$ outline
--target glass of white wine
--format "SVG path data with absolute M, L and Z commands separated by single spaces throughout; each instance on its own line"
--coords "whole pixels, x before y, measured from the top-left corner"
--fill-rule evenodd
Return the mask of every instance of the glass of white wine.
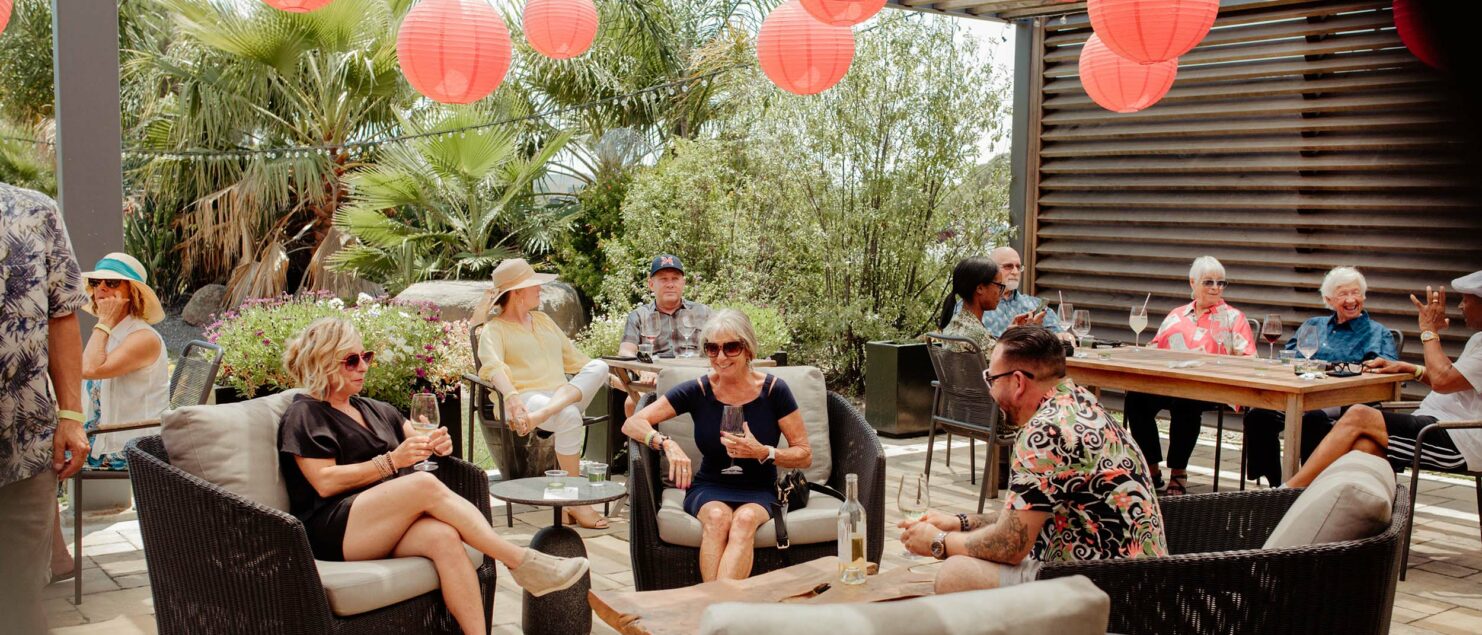
M 897 499 L 897 506 L 905 519 L 914 522 L 920 521 L 929 508 L 930 504 L 930 499 L 927 478 L 925 474 L 918 473 L 910 475 L 902 474 L 898 488 Z M 909 559 L 916 559 L 916 555 L 907 550 L 902 555 Z
M 411 427 L 414 433 L 424 437 L 428 436 L 440 426 L 436 397 L 431 393 L 419 393 L 412 396 L 411 413 Z M 412 466 L 415 471 L 432 471 L 438 469 L 438 465 L 429 459 L 424 460 Z
M 1134 350 L 1140 346 L 1140 335 L 1146 328 L 1148 321 L 1146 307 L 1141 305 L 1133 305 L 1130 307 L 1129 326 L 1134 332 L 1135 338 Z

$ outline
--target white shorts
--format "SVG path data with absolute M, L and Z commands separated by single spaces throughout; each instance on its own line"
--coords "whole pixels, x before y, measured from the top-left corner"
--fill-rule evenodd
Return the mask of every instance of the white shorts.
M 1038 561 L 1030 557 L 1025 557 L 1019 564 L 1011 566 L 999 563 L 999 588 L 1002 588 L 1035 581 L 1042 566 Z
M 606 382 L 609 374 L 608 366 L 602 360 L 592 360 L 567 382 L 578 388 L 582 396 L 578 404 L 569 405 L 540 425 L 539 428 L 554 433 L 554 444 L 556 453 L 562 455 L 575 455 L 581 452 L 585 434 L 582 418 L 583 414 L 597 393 Z M 537 410 L 548 404 L 555 391 L 524 391 L 518 395 L 528 410 Z

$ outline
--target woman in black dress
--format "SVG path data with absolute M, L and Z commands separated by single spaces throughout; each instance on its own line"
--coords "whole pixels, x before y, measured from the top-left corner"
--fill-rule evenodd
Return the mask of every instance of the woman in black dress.
M 805 468 L 811 464 L 811 451 L 802 418 L 789 387 L 782 380 L 750 368 L 757 347 L 753 328 L 744 314 L 728 309 L 715 313 L 702 330 L 703 347 L 712 369 L 701 378 L 680 384 L 626 421 L 623 431 L 630 437 L 666 453 L 670 466 L 670 480 L 686 490 L 685 510 L 699 519 L 703 527 L 700 551 L 700 568 L 703 581 L 748 578 L 752 567 L 755 532 L 770 519 L 778 468 Z M 693 415 L 695 441 L 703 456 L 699 472 L 692 475 L 692 462 L 679 445 L 654 429 L 654 425 L 685 412 Z M 720 432 L 723 411 L 726 405 L 743 407 L 745 426 L 742 436 Z M 777 450 L 775 446 L 784 435 L 790 447 Z M 733 465 L 742 469 L 738 475 L 722 472 Z
M 440 428 L 427 436 L 416 436 L 400 413 L 388 404 L 358 396 L 375 353 L 365 351 L 359 335 L 348 320 L 325 317 L 312 323 L 288 345 L 282 362 L 307 393 L 298 395 L 283 415 L 279 435 L 280 465 L 288 489 L 292 514 L 304 524 L 316 559 L 349 561 L 418 556 L 434 561 L 446 605 L 465 633 L 487 633 L 477 575 L 464 550 L 465 543 L 505 564 L 518 584 L 536 596 L 567 588 L 578 581 L 589 567 L 586 558 L 557 558 L 511 544 L 497 535 L 478 509 L 428 472 L 397 473 L 435 454 L 445 456 L 453 449 L 447 430 Z

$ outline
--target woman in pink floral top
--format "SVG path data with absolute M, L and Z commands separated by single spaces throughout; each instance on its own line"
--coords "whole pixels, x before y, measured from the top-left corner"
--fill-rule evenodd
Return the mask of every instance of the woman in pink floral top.
M 1212 256 L 1203 256 L 1194 260 L 1188 276 L 1194 302 L 1173 309 L 1164 320 L 1150 346 L 1170 350 L 1197 351 L 1225 355 L 1237 350 L 1240 355 L 1252 356 L 1256 354 L 1254 336 L 1245 314 L 1224 302 L 1223 290 L 1227 284 L 1224 267 Z M 1171 473 L 1165 492 L 1170 495 L 1186 494 L 1187 464 L 1197 441 L 1202 411 L 1218 407 L 1211 402 L 1130 392 L 1126 395 L 1124 414 L 1133 436 L 1146 455 L 1155 483 L 1162 488 L 1162 475 L 1158 466 L 1163 457 L 1155 417 L 1162 410 L 1168 410 L 1170 417 L 1170 440 L 1167 460 Z

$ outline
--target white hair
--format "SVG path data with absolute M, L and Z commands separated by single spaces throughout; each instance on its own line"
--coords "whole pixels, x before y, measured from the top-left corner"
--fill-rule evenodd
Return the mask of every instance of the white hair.
M 1193 261 L 1189 273 L 1189 280 L 1196 282 L 1202 280 L 1206 274 L 1217 273 L 1222 276 L 1225 275 L 1225 270 L 1222 264 L 1215 258 L 1211 256 L 1200 256 Z
M 1326 304 L 1326 298 L 1333 296 L 1339 287 L 1353 284 L 1357 284 L 1361 295 L 1366 295 L 1367 289 L 1367 283 L 1363 274 L 1357 268 L 1346 266 L 1340 266 L 1332 269 L 1326 274 L 1319 290 Z
M 731 309 L 723 309 L 713 314 L 702 328 L 701 337 L 703 342 L 714 341 L 716 336 L 723 334 L 736 337 L 742 344 L 749 358 L 756 359 L 758 355 L 757 351 L 758 345 L 753 327 L 748 317 L 739 310 Z

